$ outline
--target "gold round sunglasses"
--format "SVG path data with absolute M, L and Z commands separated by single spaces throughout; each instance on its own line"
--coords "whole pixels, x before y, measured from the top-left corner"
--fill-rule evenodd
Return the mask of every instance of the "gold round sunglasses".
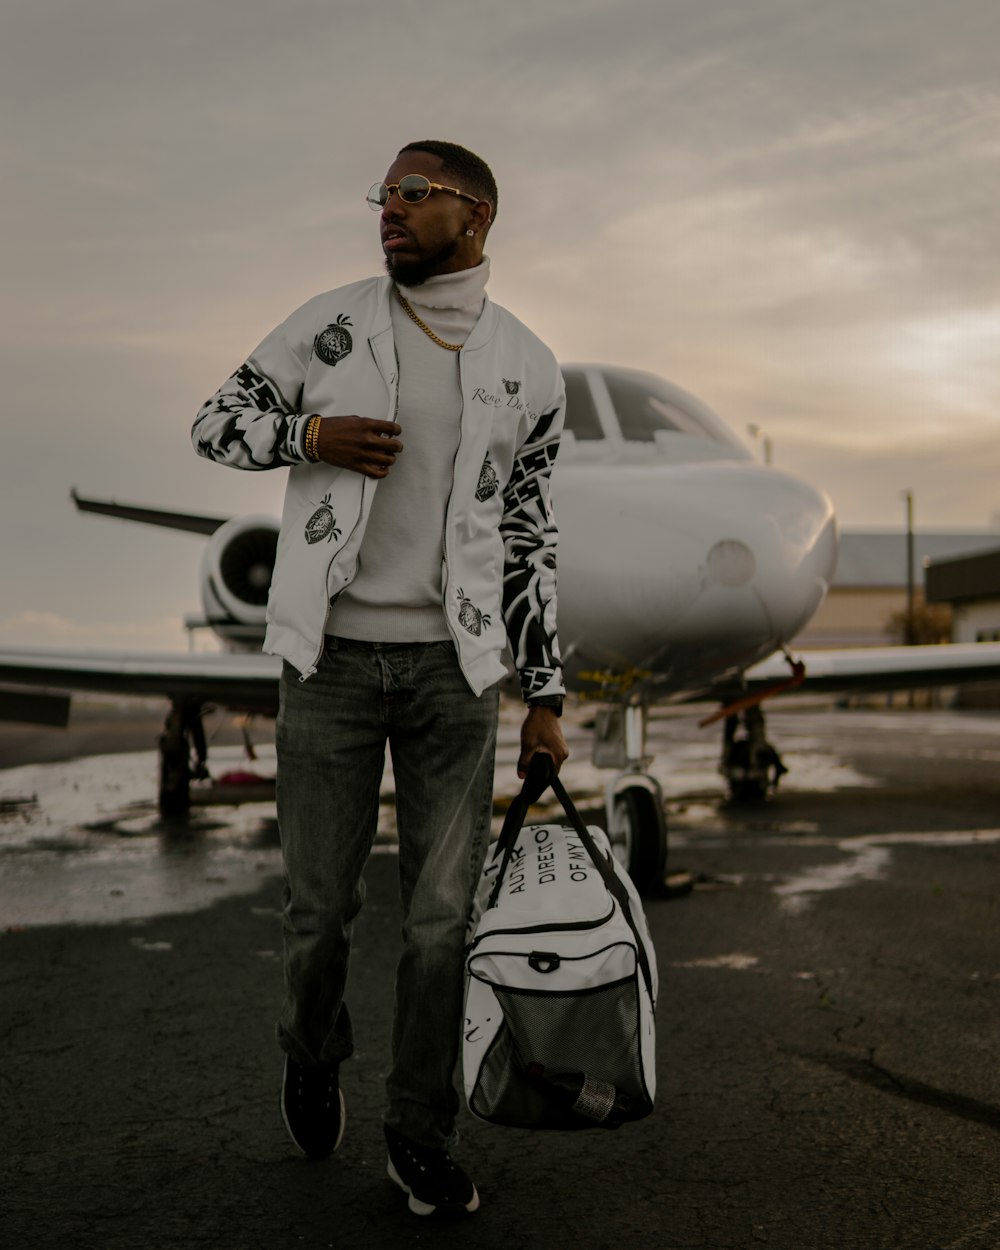
M 479 198 L 455 188 L 432 182 L 422 175 L 410 174 L 402 177 L 398 183 L 392 184 L 377 182 L 372 185 L 367 194 L 367 205 L 374 211 L 380 211 L 388 203 L 391 193 L 395 190 L 402 201 L 408 204 L 417 204 L 427 198 L 431 192 L 436 190 L 449 192 L 478 203 Z

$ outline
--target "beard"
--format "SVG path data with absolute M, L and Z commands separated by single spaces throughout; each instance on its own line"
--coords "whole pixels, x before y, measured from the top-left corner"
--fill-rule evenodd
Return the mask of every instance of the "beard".
M 398 258 L 392 253 L 385 254 L 384 261 L 387 273 L 401 286 L 414 287 L 421 285 L 429 279 L 442 271 L 442 265 L 453 258 L 458 249 L 460 239 L 456 238 L 443 246 L 431 255 L 416 261 L 408 261 Z

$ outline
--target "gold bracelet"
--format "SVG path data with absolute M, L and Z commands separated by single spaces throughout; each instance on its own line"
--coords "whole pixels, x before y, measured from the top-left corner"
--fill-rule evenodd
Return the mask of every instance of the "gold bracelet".
M 319 448 L 319 434 L 322 417 L 314 414 L 307 423 L 304 441 L 305 454 L 309 460 L 316 462 L 320 461 Z

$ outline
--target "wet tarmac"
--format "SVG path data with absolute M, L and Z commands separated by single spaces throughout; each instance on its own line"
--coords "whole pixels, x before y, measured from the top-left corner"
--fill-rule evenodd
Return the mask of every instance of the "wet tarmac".
M 746 808 L 727 805 L 715 767 L 719 740 L 689 711 L 659 715 L 649 737 L 667 797 L 671 866 L 695 877 L 690 896 L 647 903 L 660 966 L 657 1113 L 614 1134 L 525 1134 L 463 1119 L 460 1156 L 478 1181 L 484 1207 L 470 1222 L 430 1226 L 414 1217 L 384 1177 L 378 1110 L 388 1058 L 392 972 L 398 946 L 391 802 L 386 801 L 351 969 L 359 1054 L 342 1072 L 349 1119 L 344 1147 L 333 1161 L 313 1165 L 295 1156 L 276 1112 L 279 1067 L 270 1025 L 280 993 L 279 863 L 273 803 L 198 807 L 186 825 L 163 825 L 154 809 L 156 761 L 150 749 L 0 770 L 1 1157 L 5 1167 L 0 1232 L 5 1245 L 120 1248 L 467 1245 L 519 1247 L 780 1247 L 785 1250 L 995 1250 L 1000 1244 L 1000 1069 L 996 1059 L 1000 1014 L 1000 714 L 938 711 L 845 711 L 809 704 L 769 714 L 769 731 L 791 770 L 774 799 Z M 566 718 L 574 756 L 564 775 L 570 790 L 597 819 L 605 775 L 589 766 L 584 710 Z M 517 709 L 506 709 L 498 765 L 498 793 L 513 791 Z M 214 750 L 215 771 L 245 766 L 233 745 Z M 274 758 L 265 739 L 254 768 L 265 774 Z

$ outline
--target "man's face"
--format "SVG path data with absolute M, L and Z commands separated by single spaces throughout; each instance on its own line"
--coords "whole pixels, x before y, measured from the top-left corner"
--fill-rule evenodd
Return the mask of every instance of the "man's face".
M 447 192 L 433 191 L 418 204 L 407 204 L 394 189 L 380 216 L 380 234 L 387 272 L 402 285 L 415 286 L 438 274 L 458 271 L 479 264 L 483 247 L 477 236 L 470 238 L 465 231 L 475 224 L 476 205 L 472 201 Z M 386 184 L 396 184 L 407 174 L 423 174 L 429 181 L 466 191 L 456 176 L 443 174 L 441 157 L 417 151 L 409 151 L 399 155 L 384 176 Z

